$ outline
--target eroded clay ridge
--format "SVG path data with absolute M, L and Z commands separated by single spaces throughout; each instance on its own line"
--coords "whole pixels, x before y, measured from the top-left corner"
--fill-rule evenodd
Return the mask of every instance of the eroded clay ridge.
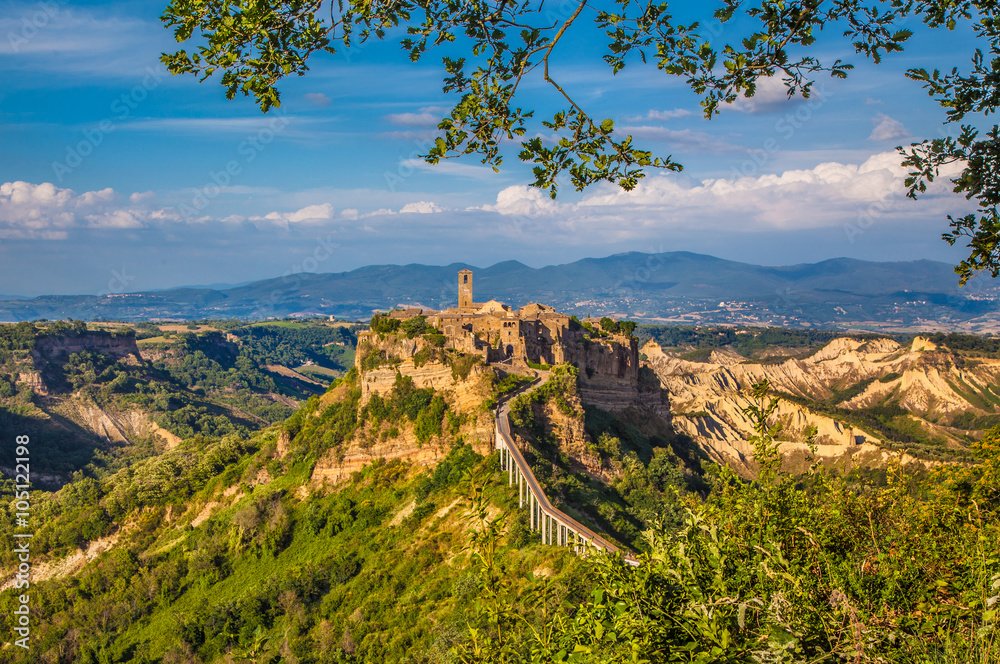
M 809 357 L 773 363 L 751 361 L 731 351 L 713 351 L 708 362 L 689 361 L 666 353 L 653 341 L 641 348 L 669 396 L 675 429 L 692 437 L 713 459 L 753 474 L 752 452 L 746 442 L 754 428 L 742 410 L 746 403 L 743 392 L 754 384 L 767 379 L 776 393 L 799 398 L 805 402 L 828 402 L 848 388 L 854 388 L 836 407 L 858 411 L 891 401 L 906 411 L 906 416 L 930 438 L 940 439 L 945 447 L 961 448 L 965 439 L 977 432 L 962 425 L 968 419 L 992 414 L 999 397 L 990 390 L 1000 382 L 1000 360 L 986 359 L 966 360 L 919 337 L 907 347 L 887 338 L 866 341 L 844 338 L 834 340 Z M 804 442 L 807 427 L 816 427 L 819 456 L 828 462 L 849 467 L 883 465 L 895 459 L 905 463 L 925 463 L 909 455 L 891 452 L 882 447 L 886 436 L 859 424 L 849 424 L 788 399 L 782 399 L 777 415 L 782 420 L 781 449 L 786 458 L 804 457 L 807 448 Z

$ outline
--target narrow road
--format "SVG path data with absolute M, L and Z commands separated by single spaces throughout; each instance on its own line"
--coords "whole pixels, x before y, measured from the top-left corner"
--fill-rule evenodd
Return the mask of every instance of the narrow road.
M 551 376 L 550 372 L 538 371 L 539 376 L 535 382 L 518 390 L 504 398 L 496 413 L 496 426 L 497 432 L 504 442 L 522 477 L 529 492 L 534 496 L 541 511 L 552 519 L 573 531 L 593 545 L 605 551 L 613 553 L 620 551 L 618 547 L 552 505 L 539 484 L 527 462 L 514 442 L 510 427 L 509 419 L 510 403 L 517 397 L 535 390 L 545 384 Z M 626 561 L 630 564 L 636 564 L 633 557 L 626 555 Z

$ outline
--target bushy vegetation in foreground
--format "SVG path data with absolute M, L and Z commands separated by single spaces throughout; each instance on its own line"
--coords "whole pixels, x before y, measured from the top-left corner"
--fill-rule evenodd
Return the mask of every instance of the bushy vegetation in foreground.
M 436 395 L 400 381 L 395 390 L 369 408 L 360 408 L 355 374 L 334 387 L 341 397 L 322 407 L 316 398 L 282 429 L 272 427 L 249 437 L 191 438 L 168 452 L 102 479 L 80 478 L 54 494 L 38 493 L 32 517 L 37 528 L 32 560 L 67 553 L 98 538 L 117 537 L 111 549 L 76 573 L 31 584 L 32 650 L 0 649 L 0 662 L 95 663 L 299 662 L 462 663 L 858 662 L 1000 662 L 997 616 L 1000 584 L 1000 427 L 972 447 L 978 464 L 936 467 L 921 479 L 893 469 L 885 484 L 835 477 L 816 467 L 800 478 L 782 473 L 776 447 L 775 402 L 761 385 L 745 412 L 757 425 L 753 440 L 760 480 L 749 484 L 727 469 L 707 469 L 704 486 L 692 487 L 672 455 L 688 460 L 673 440 L 664 447 L 634 419 L 589 412 L 587 425 L 603 458 L 621 465 L 620 479 L 610 488 L 588 487 L 595 505 L 610 505 L 642 532 L 638 567 L 601 555 L 578 559 L 571 551 L 538 545 L 495 457 L 481 458 L 449 430 L 450 413 L 435 406 Z M 449 451 L 431 471 L 378 459 L 334 490 L 322 490 L 309 483 L 317 459 L 374 425 L 418 426 L 424 417 Z M 0 630 L 11 635 L 17 592 L 0 594 Z M 533 398 L 570 403 L 568 374 Z M 546 478 L 561 496 L 575 498 L 567 478 Z M 519 412 L 527 429 L 537 423 L 528 398 Z M 13 505 L 6 505 L 0 533 L 9 540 Z M 16 562 L 9 551 L 1 555 L 6 570 Z M 290 448 L 278 454 L 279 436 Z
M 514 512 L 517 502 L 504 485 L 495 457 L 484 458 L 458 443 L 433 470 L 420 472 L 405 463 L 376 461 L 333 492 L 304 493 L 314 460 L 275 457 L 276 430 L 269 429 L 243 444 L 233 438 L 196 447 L 189 441 L 130 473 L 121 473 L 102 484 L 74 482 L 39 506 L 38 523 L 44 522 L 33 556 L 63 554 L 74 546 L 117 530 L 115 547 L 75 575 L 33 583 L 30 589 L 32 616 L 31 651 L 10 647 L 0 651 L 0 662 L 64 663 L 152 662 L 450 662 L 480 595 L 481 579 L 469 565 L 466 547 L 468 476 L 474 471 L 492 512 Z M 516 579 L 543 567 L 549 575 L 531 583 L 545 589 L 548 599 L 531 613 L 538 622 L 565 600 L 581 601 L 581 563 L 569 551 L 511 541 L 504 562 Z M 0 630 L 11 635 L 17 592 L 0 595 Z M 220 501 L 235 488 L 237 499 L 199 523 L 195 518 L 203 506 Z M 58 534 L 77 521 L 88 525 L 81 541 L 63 542 Z M 100 524 L 91 524 L 93 511 L 104 515 Z M 114 520 L 120 529 L 102 527 Z
M 516 431 L 530 441 L 524 450 L 525 457 L 550 500 L 583 523 L 632 549 L 643 549 L 646 545 L 641 532 L 657 520 L 675 526 L 680 523 L 681 504 L 678 496 L 691 492 L 704 494 L 707 489 L 703 476 L 703 454 L 699 454 L 690 439 L 676 434 L 664 421 L 645 412 L 632 408 L 620 413 L 613 413 L 591 406 L 581 406 L 577 389 L 578 370 L 573 365 L 559 365 L 553 369 L 549 380 L 539 388 L 518 397 L 511 403 L 510 420 Z M 585 451 L 594 462 L 587 470 L 559 444 L 559 423 L 554 423 L 547 413 L 556 413 L 567 418 L 583 418 L 589 442 Z M 611 479 L 605 482 L 595 476 L 595 465 Z
M 974 446 L 979 465 L 939 467 L 926 482 L 894 470 L 887 486 L 852 485 L 815 468 L 803 479 L 782 474 L 771 422 L 777 401 L 768 398 L 762 384 L 745 412 L 758 424 L 752 443 L 761 466 L 760 482 L 746 484 L 727 468 L 718 473 L 708 500 L 688 498 L 682 527 L 674 531 L 655 527 L 644 533 L 649 547 L 636 568 L 597 556 L 589 565 L 593 581 L 589 602 L 557 611 L 540 630 L 520 617 L 521 595 L 500 582 L 485 588 L 492 593 L 481 620 L 489 627 L 470 632 L 475 639 L 458 647 L 460 662 L 977 662 L 1000 662 L 997 620 L 1000 582 L 1000 427 Z M 502 556 L 478 556 L 483 575 L 504 564 Z

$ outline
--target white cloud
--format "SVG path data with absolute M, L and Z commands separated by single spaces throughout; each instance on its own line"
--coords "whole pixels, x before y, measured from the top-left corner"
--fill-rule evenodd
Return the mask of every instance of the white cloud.
M 85 218 L 90 228 L 115 229 L 142 228 L 145 224 L 144 221 L 145 215 L 129 210 L 120 209 L 118 210 L 113 210 L 100 214 L 86 215 Z
M 879 113 L 871 120 L 874 126 L 872 131 L 868 138 L 871 141 L 880 141 L 904 138 L 908 137 L 910 133 L 901 122 L 883 113 Z
M 31 81 L 36 85 L 46 86 L 65 77 L 99 77 L 129 80 L 153 65 L 167 78 L 169 76 L 158 61 L 159 52 L 170 50 L 173 42 L 168 32 L 153 20 L 143 21 L 128 17 L 109 15 L 100 9 L 88 9 L 78 6 L 69 6 L 62 0 L 49 0 L 40 2 L 17 2 L 5 4 L 3 14 L 0 18 L 0 59 L 5 69 L 47 73 Z
M 0 41 L 0 56 L 29 56 L 35 54 L 84 54 L 105 53 L 121 49 L 124 43 L 134 45 L 139 39 L 138 33 L 148 26 L 137 20 L 114 17 L 105 18 L 78 8 L 72 10 L 61 6 L 61 2 L 39 2 L 35 3 L 15 3 L 5 7 L 5 15 L 0 18 L 0 34 L 5 35 Z
M 740 96 L 728 107 L 741 112 L 752 113 L 765 113 L 783 109 L 790 104 L 803 100 L 798 96 L 788 97 L 788 88 L 780 75 L 766 78 L 762 78 L 757 81 L 755 93 L 752 97 Z M 813 90 L 813 96 L 819 94 L 818 90 Z
M 400 162 L 400 173 L 405 173 L 407 169 L 413 169 L 432 174 L 448 175 L 481 180 L 494 180 L 498 174 L 490 167 L 480 165 L 459 163 L 454 161 L 444 160 L 436 164 L 430 164 L 423 159 L 407 159 Z
M 560 206 L 544 192 L 538 188 L 524 185 L 516 185 L 505 188 L 498 193 L 496 205 L 485 205 L 478 209 L 497 212 L 503 215 L 528 215 L 551 214 L 559 210 Z
M 437 194 L 317 191 L 284 195 L 268 203 L 263 216 L 233 214 L 233 210 L 214 201 L 185 215 L 146 192 L 131 196 L 106 189 L 79 193 L 47 183 L 10 182 L 0 186 L 0 238 L 63 239 L 80 230 L 123 231 L 142 227 L 166 231 L 171 237 L 200 232 L 220 239 L 251 223 L 261 232 L 283 237 L 310 236 L 318 228 L 337 233 L 340 242 L 370 242 L 375 235 L 387 242 L 420 241 L 446 233 L 454 247 L 494 240 L 522 246 L 589 246 L 597 249 L 679 236 L 707 237 L 746 232 L 757 233 L 836 229 L 869 217 L 904 228 L 950 214 L 963 213 L 970 204 L 949 192 L 948 180 L 962 168 L 953 164 L 916 203 L 903 196 L 905 171 L 896 152 L 884 152 L 852 163 L 847 159 L 827 159 L 815 166 L 756 176 L 697 180 L 676 174 L 651 175 L 629 193 L 611 185 L 600 185 L 577 200 L 551 200 L 545 191 L 522 184 L 498 188 L 495 203 L 470 208 L 461 198 L 436 199 Z M 387 207 L 372 211 L 374 200 Z
M 745 151 L 740 147 L 726 142 L 713 135 L 704 132 L 694 131 L 689 129 L 677 130 L 656 126 L 641 126 L 622 126 L 616 129 L 615 133 L 621 135 L 630 135 L 637 139 L 648 141 L 661 141 L 669 144 L 670 149 L 685 149 L 716 154 Z
M 441 133 L 434 127 L 416 130 L 396 131 L 381 132 L 376 134 L 377 137 L 397 141 L 403 141 L 416 143 L 421 145 L 432 143 Z
M 193 133 L 207 133 L 234 132 L 243 134 L 266 129 L 277 132 L 283 130 L 292 120 L 297 123 L 310 122 L 308 119 L 285 115 L 278 112 L 245 117 L 225 117 L 211 118 L 207 117 L 173 118 L 137 118 L 121 125 L 121 129 L 132 131 L 174 132 Z
M 810 169 L 789 170 L 782 173 L 735 179 L 715 179 L 693 182 L 674 176 L 651 177 L 630 192 L 608 187 L 583 199 L 574 209 L 594 215 L 606 211 L 632 218 L 645 218 L 646 222 L 667 227 L 697 223 L 707 228 L 739 230 L 798 229 L 834 226 L 852 221 L 874 205 L 882 217 L 911 215 L 917 204 L 904 197 L 903 180 L 907 172 L 900 164 L 900 156 L 893 152 L 875 154 L 860 165 L 831 162 L 822 163 Z M 956 205 L 956 197 L 947 195 L 947 177 L 958 172 L 961 168 L 954 164 L 919 202 L 921 212 L 941 213 Z
M 330 105 L 331 101 L 329 97 L 322 93 L 307 93 L 303 96 L 310 104 L 321 107 L 325 107 Z
M 401 208 L 399 212 L 402 214 L 410 213 L 421 214 L 429 214 L 442 212 L 443 208 L 432 202 L 425 201 L 408 203 Z
M 334 215 L 334 209 L 332 205 L 328 203 L 311 205 L 294 212 L 280 216 L 283 220 L 292 223 L 296 223 L 304 221 L 319 221 L 332 219 Z
M 428 113 L 408 113 L 390 114 L 384 117 L 389 123 L 404 126 L 428 127 L 435 126 L 441 119 L 439 115 Z
M 385 120 L 392 124 L 410 127 L 437 127 L 443 116 L 453 110 L 449 107 L 439 106 L 427 106 L 419 109 L 419 112 L 413 112 L 390 114 L 383 116 Z
M 256 216 L 250 217 L 249 221 L 256 222 L 265 221 L 284 226 L 291 224 L 323 222 L 334 218 L 335 212 L 332 204 L 327 203 L 309 205 L 292 212 L 283 212 L 273 211 L 261 217 Z
M 917 203 L 904 197 L 903 180 L 907 173 L 895 151 L 873 155 L 859 164 L 828 161 L 809 168 L 735 179 L 709 179 L 700 181 L 673 174 L 650 176 L 629 193 L 615 186 L 603 184 L 575 204 L 550 200 L 542 190 L 526 186 L 511 186 L 499 191 L 496 204 L 483 206 L 475 210 L 525 218 L 515 229 L 517 237 L 544 236 L 553 241 L 575 241 L 586 236 L 590 242 L 638 241 L 665 232 L 691 232 L 696 228 L 711 232 L 786 231 L 835 227 L 854 222 L 863 214 L 902 223 L 912 219 L 915 214 L 939 218 L 967 204 L 948 192 L 947 178 L 956 175 L 961 166 L 951 166 Z M 545 220 L 533 224 L 529 218 L 545 216 Z
M 230 194 L 228 195 L 247 196 L 272 195 L 281 193 L 279 189 L 273 187 L 259 186 L 235 185 L 230 185 L 226 186 L 217 186 L 219 195 Z M 196 192 L 200 191 L 200 189 L 191 189 L 186 191 Z
M 676 109 L 660 111 L 658 110 L 650 110 L 645 119 L 662 120 L 667 120 L 680 118 L 689 116 L 693 113 L 687 109 L 677 108 Z
M 22 181 L 0 183 L 0 238 L 16 238 L 65 239 L 70 230 L 78 228 L 105 229 L 140 228 L 153 218 L 152 211 L 143 205 L 152 198 L 149 192 L 131 195 L 127 204 L 110 188 L 78 194 L 70 189 L 60 188 L 51 183 L 34 184 Z M 168 216 L 161 212 L 161 218 Z

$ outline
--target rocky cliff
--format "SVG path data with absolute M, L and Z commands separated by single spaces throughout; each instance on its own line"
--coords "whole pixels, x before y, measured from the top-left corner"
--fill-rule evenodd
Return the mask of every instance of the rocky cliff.
M 493 394 L 492 386 L 497 376 L 497 370 L 479 363 L 477 357 L 457 357 L 433 346 L 422 338 L 407 339 L 398 335 L 363 335 L 355 358 L 361 395 L 359 407 L 363 407 L 376 394 L 384 396 L 391 392 L 399 375 L 411 378 L 416 389 L 432 388 L 443 397 L 452 413 L 463 418 L 457 434 L 484 455 L 492 449 L 494 427 L 492 414 L 482 407 Z M 437 436 L 427 443 L 420 444 L 410 423 L 404 420 L 400 422 L 383 423 L 378 430 L 365 429 L 358 431 L 344 450 L 328 452 L 315 467 L 312 479 L 315 484 L 335 484 L 348 479 L 350 475 L 375 459 L 403 459 L 419 465 L 433 465 L 447 454 L 447 440 Z M 344 396 L 345 388 L 326 393 L 320 402 L 321 408 Z M 365 358 L 373 355 L 384 358 L 386 365 L 365 369 Z
M 608 481 L 614 471 L 602 463 L 584 429 L 584 404 L 615 412 L 638 411 L 646 417 L 667 423 L 670 416 L 666 393 L 651 370 L 640 366 L 637 340 L 617 335 L 603 338 L 567 340 L 564 349 L 564 358 L 578 369 L 578 381 L 569 393 L 573 414 L 566 414 L 549 402 L 534 404 L 538 421 L 542 422 L 562 453 L 570 459 L 574 468 L 602 481 Z M 491 450 L 493 439 L 493 416 L 482 407 L 493 395 L 493 385 L 511 366 L 487 366 L 479 356 L 461 354 L 438 347 L 425 337 L 406 338 L 403 334 L 368 334 L 360 334 L 356 364 L 361 408 L 376 394 L 385 395 L 391 392 L 399 375 L 409 377 L 416 388 L 430 388 L 443 395 L 451 411 L 465 417 L 460 434 L 483 454 Z M 374 459 L 405 459 L 421 465 L 436 463 L 447 451 L 436 441 L 420 446 L 412 430 L 403 422 L 397 427 L 384 424 L 379 431 L 360 431 L 344 450 L 327 454 L 316 467 L 313 477 L 315 483 L 336 483 L 347 479 L 349 475 Z M 345 395 L 334 391 L 321 398 L 321 409 Z M 536 374 L 537 370 L 521 369 L 522 373 Z
M 612 481 L 614 474 L 613 469 L 604 465 L 599 455 L 595 453 L 593 443 L 587 434 L 585 428 L 585 417 L 582 400 L 576 391 L 564 396 L 572 412 L 565 412 L 550 401 L 531 404 L 536 421 L 541 422 L 546 436 L 555 442 L 558 450 L 570 460 L 572 470 L 584 472 L 591 477 L 604 482 Z M 522 451 L 530 450 L 535 445 L 526 431 L 516 429 L 513 433 L 515 442 Z
M 45 386 L 35 392 L 48 392 L 55 388 L 53 377 L 58 373 L 57 369 L 63 365 L 71 355 L 85 351 L 103 355 L 132 364 L 140 364 L 143 360 L 133 335 L 114 335 L 102 332 L 87 331 L 81 334 L 38 338 L 30 354 L 35 371 Z
M 52 337 L 43 336 L 38 339 L 32 352 L 32 357 L 37 360 L 52 360 L 65 359 L 71 354 L 86 351 L 103 354 L 118 360 L 128 357 L 139 360 L 140 354 L 134 335 L 113 335 L 101 332 L 88 331 L 84 334 Z
M 713 352 L 709 362 L 691 362 L 666 354 L 652 341 L 641 349 L 670 396 L 675 427 L 695 439 L 713 458 L 750 472 L 753 468 L 752 455 L 745 441 L 754 432 L 742 409 L 747 404 L 742 392 L 762 380 L 769 381 L 774 391 L 796 397 L 803 403 L 820 402 L 856 411 L 892 403 L 908 412 L 907 417 L 928 436 L 940 438 L 944 446 L 959 447 L 971 432 L 951 425 L 964 417 L 991 415 L 1000 404 L 1000 360 L 968 360 L 937 348 L 919 337 L 908 348 L 888 339 L 865 341 L 843 338 L 833 341 L 809 357 L 770 364 L 749 361 L 731 352 Z M 790 456 L 802 456 L 807 428 L 816 428 L 820 455 L 827 460 L 852 465 L 882 461 L 884 433 L 858 425 L 851 426 L 786 398 L 777 413 L 784 424 L 784 451 Z
M 107 443 L 131 445 L 139 441 L 152 438 L 158 442 L 161 448 L 169 449 L 177 445 L 181 440 L 178 436 L 164 429 L 151 420 L 147 414 L 135 409 L 125 410 L 118 410 L 102 408 L 92 403 L 76 399 L 72 399 L 63 403 L 58 410 L 90 431 Z

